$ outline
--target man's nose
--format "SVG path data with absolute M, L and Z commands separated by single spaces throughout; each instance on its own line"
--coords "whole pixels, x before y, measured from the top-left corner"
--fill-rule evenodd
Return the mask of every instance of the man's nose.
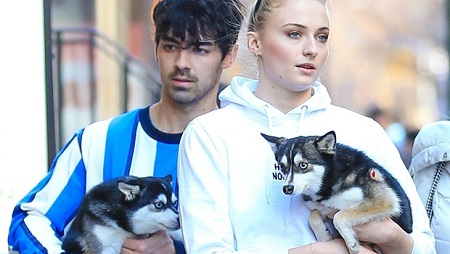
M 189 69 L 191 66 L 191 60 L 190 55 L 188 51 L 189 50 L 182 49 L 181 51 L 180 49 L 176 62 L 177 67 L 182 70 L 185 69 Z

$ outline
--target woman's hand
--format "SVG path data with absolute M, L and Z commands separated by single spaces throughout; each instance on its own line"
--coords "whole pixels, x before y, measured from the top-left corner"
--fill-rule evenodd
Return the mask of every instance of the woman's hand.
M 312 243 L 311 245 L 307 245 L 288 250 L 288 254 L 331 254 L 329 253 L 338 254 L 349 254 L 348 249 L 343 240 L 344 239 L 335 239 L 330 241 L 324 242 L 320 242 Z M 359 254 L 376 254 L 376 252 L 370 247 L 362 244 Z
M 411 253 L 413 248 L 414 243 L 412 237 L 407 233 L 397 224 L 389 218 L 377 221 L 371 221 L 365 224 L 353 227 L 357 235 L 359 240 L 375 244 L 379 247 L 384 254 L 395 253 Z

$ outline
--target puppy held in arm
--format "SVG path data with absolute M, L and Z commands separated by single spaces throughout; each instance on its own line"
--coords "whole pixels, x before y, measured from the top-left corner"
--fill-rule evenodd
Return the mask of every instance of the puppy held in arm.
M 64 238 L 62 247 L 68 253 L 112 254 L 120 253 L 123 242 L 126 238 L 145 238 L 160 230 L 174 231 L 180 229 L 179 217 L 177 209 L 177 200 L 171 188 L 172 175 L 164 177 L 146 177 L 142 178 L 131 176 L 122 177 L 106 181 L 92 188 L 83 199 L 76 216 L 69 230 Z
M 386 170 L 371 159 L 363 152 L 336 142 L 336 135 L 333 130 L 322 136 L 301 136 L 289 139 L 261 134 L 270 143 L 277 162 L 284 176 L 283 192 L 287 195 L 301 195 L 305 202 L 312 211 L 310 218 L 310 225 L 318 241 L 327 241 L 333 239 L 324 222 L 325 218 L 334 214 L 333 221 L 334 226 L 344 240 L 351 254 L 359 253 L 360 243 L 352 227 L 371 221 L 389 217 L 408 233 L 412 233 L 412 213 L 409 199 L 396 179 Z

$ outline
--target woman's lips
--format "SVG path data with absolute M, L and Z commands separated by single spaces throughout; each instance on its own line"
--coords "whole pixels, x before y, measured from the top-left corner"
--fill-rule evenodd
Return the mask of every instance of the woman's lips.
M 297 68 L 301 69 L 300 70 L 306 74 L 312 74 L 314 73 L 316 69 L 314 64 L 310 63 L 302 63 L 304 64 L 297 65 Z

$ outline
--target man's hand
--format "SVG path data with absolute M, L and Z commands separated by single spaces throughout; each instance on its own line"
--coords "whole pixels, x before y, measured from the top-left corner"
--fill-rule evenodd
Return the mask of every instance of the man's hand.
M 126 239 L 123 244 L 121 254 L 130 254 L 134 253 L 134 254 L 138 253 L 145 254 L 175 254 L 175 248 L 172 240 L 166 231 L 158 231 L 149 237 L 144 239 Z

